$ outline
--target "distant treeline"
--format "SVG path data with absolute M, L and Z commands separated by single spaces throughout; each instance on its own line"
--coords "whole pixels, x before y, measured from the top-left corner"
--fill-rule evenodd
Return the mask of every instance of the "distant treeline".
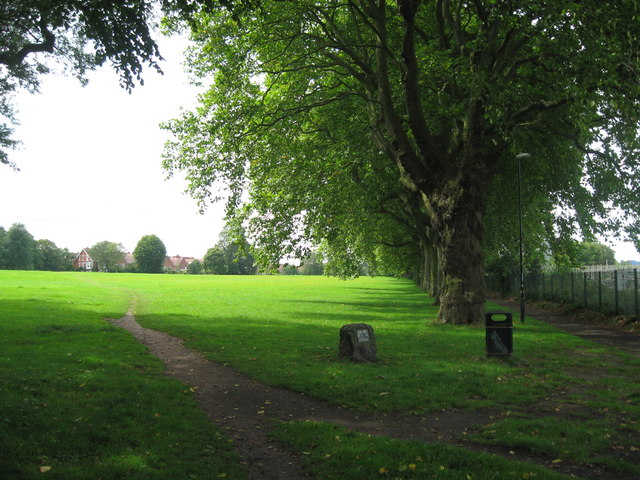
M 0 269 L 23 270 L 43 270 L 54 271 L 71 270 L 73 261 L 76 255 L 65 248 L 58 248 L 55 243 L 47 239 L 35 240 L 23 224 L 15 223 L 7 230 L 0 226 Z

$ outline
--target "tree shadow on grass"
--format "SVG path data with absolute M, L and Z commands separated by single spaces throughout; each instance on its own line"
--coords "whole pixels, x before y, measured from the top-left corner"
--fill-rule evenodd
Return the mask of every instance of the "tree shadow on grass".
M 423 320 L 427 317 L 435 317 L 439 308 L 424 302 L 424 300 L 416 300 L 400 299 L 395 295 L 393 300 L 378 299 L 371 301 L 342 301 L 308 300 L 285 300 L 281 303 L 287 303 L 317 305 L 324 305 L 336 307 L 346 307 L 343 314 L 348 315 L 355 309 L 370 312 L 395 314 L 402 313 L 409 313 L 415 316 L 419 316 Z M 308 314 L 303 309 L 299 314 Z
M 82 308 L 72 303 L 31 298 L 26 301 L 22 300 L 0 300 L 0 329 L 6 331 L 42 334 L 89 333 L 108 330 L 115 330 L 115 328 L 104 321 L 105 316 L 112 312 L 102 312 Z

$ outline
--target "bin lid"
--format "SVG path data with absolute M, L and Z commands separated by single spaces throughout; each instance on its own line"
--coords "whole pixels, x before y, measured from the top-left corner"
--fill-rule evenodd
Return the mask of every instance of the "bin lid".
M 513 322 L 513 313 L 506 311 L 491 311 L 485 313 L 485 326 L 493 326 L 507 328 L 512 326 Z

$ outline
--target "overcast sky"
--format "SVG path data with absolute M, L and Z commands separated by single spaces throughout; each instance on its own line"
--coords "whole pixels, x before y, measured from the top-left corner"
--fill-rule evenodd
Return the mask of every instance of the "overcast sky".
M 145 85 L 136 87 L 131 95 L 119 87 L 117 75 L 108 65 L 91 74 L 89 85 L 83 88 L 75 78 L 52 75 L 43 80 L 40 94 L 20 94 L 16 100 L 21 124 L 16 128 L 15 137 L 24 143 L 11 157 L 21 170 L 17 172 L 0 165 L 0 225 L 8 230 L 13 223 L 23 223 L 35 239 L 47 239 L 75 253 L 104 240 L 120 243 L 131 253 L 141 236 L 155 233 L 165 244 L 168 254 L 201 257 L 216 243 L 223 223 L 223 205 L 211 205 L 204 215 L 200 215 L 195 201 L 183 193 L 187 183 L 181 178 L 166 179 L 161 167 L 161 152 L 169 134 L 159 128 L 159 123 L 177 117 L 181 106 L 189 107 L 195 103 L 196 91 L 188 84 L 181 65 L 184 40 L 160 38 L 159 44 L 166 61 L 162 67 L 165 73 L 162 77 L 149 69 L 144 76 Z M 617 260 L 640 260 L 640 255 L 630 243 L 613 245 Z
M 89 85 L 83 88 L 75 78 L 50 75 L 43 80 L 40 94 L 20 94 L 16 100 L 20 123 L 14 135 L 24 143 L 10 158 L 20 167 L 19 173 L 0 165 L 0 225 L 7 229 L 15 222 L 23 223 L 35 239 L 47 239 L 74 252 L 104 240 L 120 243 L 131 252 L 143 235 L 156 234 L 165 244 L 168 254 L 201 257 L 215 244 L 223 224 L 223 207 L 214 205 L 204 215 L 200 215 L 195 201 L 183 193 L 186 183 L 181 179 L 166 180 L 161 167 L 161 152 L 169 134 L 159 129 L 159 123 L 178 116 L 181 106 L 194 105 L 196 91 L 187 84 L 181 65 L 183 40 L 160 38 L 161 53 L 167 60 L 162 66 L 165 73 L 162 77 L 149 69 L 144 76 L 145 85 L 136 87 L 131 95 L 119 87 L 117 74 L 108 65 L 90 75 Z

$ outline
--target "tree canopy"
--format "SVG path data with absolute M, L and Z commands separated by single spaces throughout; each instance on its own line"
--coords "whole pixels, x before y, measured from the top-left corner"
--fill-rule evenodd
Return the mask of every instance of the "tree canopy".
M 98 266 L 101 271 L 114 271 L 117 267 L 117 265 L 123 263 L 126 252 L 122 244 L 108 241 L 101 241 L 89 248 L 89 252 L 92 258 L 98 265 Z
M 133 254 L 139 271 L 143 273 L 161 273 L 163 270 L 163 266 L 166 255 L 166 247 L 160 238 L 155 235 L 144 235 L 138 242 L 134 250 Z
M 0 269 L 38 270 L 59 271 L 71 269 L 74 255 L 65 248 L 58 248 L 53 241 L 45 239 L 35 240 L 24 224 L 14 223 L 7 232 L 3 227 L 0 227 Z
M 52 241 L 45 239 L 41 239 L 36 242 L 36 247 L 34 266 L 35 270 L 56 271 L 71 270 L 75 255 L 65 248 L 60 248 Z
M 244 229 L 237 225 L 231 224 L 226 224 L 220 234 L 220 238 L 214 247 L 208 250 L 203 260 L 203 268 L 207 273 L 218 274 L 243 275 L 254 275 L 257 271 L 254 257 L 250 250 L 250 246 L 246 239 Z
M 15 270 L 33 270 L 35 266 L 36 241 L 23 224 L 17 223 L 11 226 L 7 233 L 5 243 L 6 258 L 5 262 L 8 269 Z
M 224 250 L 220 246 L 215 246 L 207 250 L 203 260 L 203 267 L 205 272 L 211 274 L 222 275 L 230 273 Z
M 615 265 L 616 261 L 615 256 L 615 252 L 609 247 L 600 243 L 592 242 L 581 242 L 578 246 L 577 260 L 581 266 L 584 265 Z
M 74 75 L 84 83 L 88 71 L 109 61 L 120 76 L 121 85 L 130 91 L 136 83 L 142 83 L 142 72 L 145 64 L 160 72 L 159 62 L 162 58 L 152 34 L 154 26 L 154 2 L 150 0 L 138 0 L 125 2 L 110 0 L 94 0 L 86 2 L 71 0 L 6 0 L 0 4 L 0 114 L 7 120 L 0 127 L 0 163 L 10 164 L 7 151 L 17 143 L 11 136 L 11 124 L 14 120 L 14 110 L 10 100 L 10 95 L 19 88 L 25 88 L 31 91 L 38 91 L 41 76 L 56 68 Z
M 187 171 L 191 193 L 204 202 L 217 196 L 221 184 L 229 190 L 229 214 L 245 215 L 258 246 L 277 253 L 321 236 L 351 259 L 365 244 L 412 246 L 419 254 L 422 278 L 427 271 L 436 271 L 441 321 L 456 323 L 480 322 L 484 306 L 483 247 L 507 248 L 504 218 L 514 203 L 515 156 L 523 151 L 531 154 L 523 172 L 535 190 L 525 208 L 531 235 L 550 247 L 575 233 L 605 233 L 621 229 L 636 235 L 640 230 L 638 186 L 638 129 L 640 6 L 631 0 L 574 2 L 418 0 L 321 2 L 303 1 L 264 1 L 260 11 L 246 13 L 237 21 L 223 10 L 196 15 L 191 24 L 196 45 L 188 62 L 194 75 L 211 85 L 200 106 L 169 125 L 177 140 L 166 150 L 165 169 Z M 244 188 L 249 189 L 249 200 L 239 209 Z

